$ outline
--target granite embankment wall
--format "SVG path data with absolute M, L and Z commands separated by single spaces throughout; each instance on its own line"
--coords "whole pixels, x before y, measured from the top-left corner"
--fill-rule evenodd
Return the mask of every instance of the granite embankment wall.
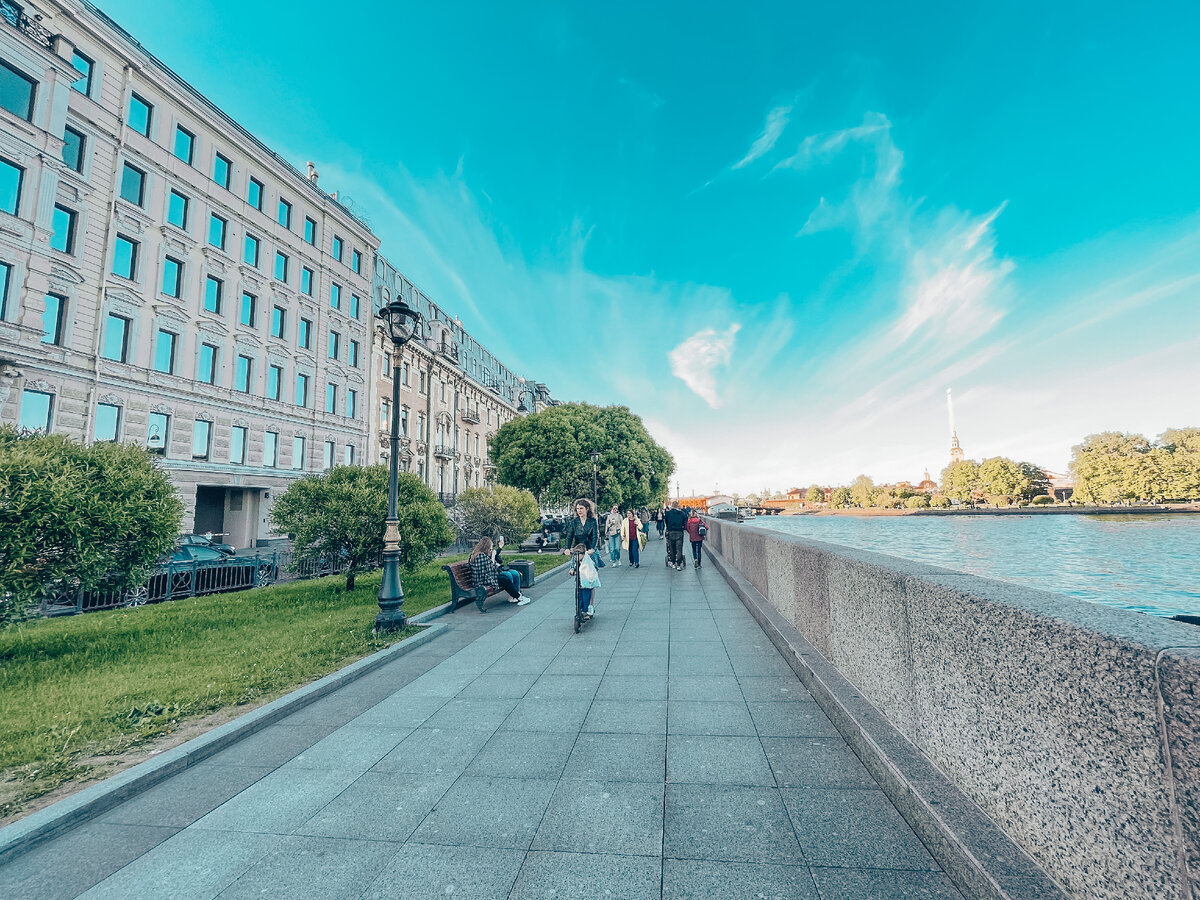
M 963 791 L 1076 898 L 1200 900 L 1200 628 L 875 554 L 711 519 L 707 546 L 741 574 Z

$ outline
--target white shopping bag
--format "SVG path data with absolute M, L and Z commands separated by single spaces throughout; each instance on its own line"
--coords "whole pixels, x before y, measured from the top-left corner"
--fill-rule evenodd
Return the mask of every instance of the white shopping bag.
M 592 559 L 590 554 L 585 554 L 579 564 L 580 587 L 585 588 L 596 588 L 600 587 L 600 582 L 597 569 Z

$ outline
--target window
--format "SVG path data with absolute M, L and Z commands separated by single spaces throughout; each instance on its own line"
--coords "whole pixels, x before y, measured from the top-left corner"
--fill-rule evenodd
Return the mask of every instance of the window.
M 360 299 L 357 295 L 351 294 L 350 296 L 349 311 L 349 315 L 356 320 L 359 318 L 360 306 Z
M 281 339 L 284 335 L 286 324 L 286 309 L 275 305 L 272 310 L 271 331 L 271 336 Z
M 301 318 L 299 323 L 298 334 L 298 346 L 302 349 L 311 349 L 312 321 L 305 318 Z
M 263 467 L 276 467 L 277 463 L 278 443 L 278 435 L 276 432 L 268 431 L 264 433 L 263 462 Z
M 229 189 L 232 172 L 232 162 L 219 152 L 215 154 L 213 173 L 213 181 L 225 189 Z
M 222 310 L 223 288 L 223 281 L 212 276 L 207 276 L 205 288 L 204 309 L 207 311 L 220 314 Z
M 235 390 L 244 393 L 250 393 L 253 365 L 253 361 L 250 357 L 243 355 L 237 355 L 236 370 Z
M 81 132 L 67 125 L 64 131 L 64 145 L 62 151 L 62 161 L 76 172 L 82 172 L 84 161 L 84 154 L 85 138 Z
M 316 223 L 311 217 L 305 217 L 304 240 L 311 245 L 316 245 Z
M 182 126 L 177 125 L 174 143 L 174 155 L 179 159 L 190 165 L 193 161 L 195 140 L 195 136 L 189 131 Z
M 296 380 L 295 405 L 306 408 L 308 400 L 309 376 L 303 373 L 297 373 Z
M 419 372 L 419 393 L 426 394 L 426 374 L 423 370 Z
M 169 443 L 170 415 L 158 412 L 153 412 L 149 415 L 147 431 L 147 447 L 151 452 L 155 452 L 165 455 Z
M 116 238 L 113 263 L 113 274 L 131 280 L 135 279 L 137 268 L 139 243 L 126 236 L 118 234 Z
M 345 448 L 344 460 L 347 465 L 353 465 L 355 462 L 355 447 L 352 445 L 346 445 Z
M 440 402 L 444 404 L 447 402 L 446 387 L 446 382 L 442 381 L 440 384 Z
M 247 201 L 253 207 L 261 211 L 263 198 L 264 187 L 263 183 L 253 177 L 250 177 L 248 183 Z
M 165 295 L 177 298 L 181 297 L 183 274 L 183 262 L 167 255 L 164 259 L 162 291 Z
M 289 259 L 287 255 L 281 252 L 277 251 L 275 259 L 275 279 L 286 284 L 288 279 Z
M 305 437 L 297 435 L 293 437 L 292 452 L 292 470 L 303 470 L 305 463 Z
M 330 292 L 330 302 L 332 308 L 340 310 L 341 306 L 341 285 L 332 282 Z
M 80 77 L 72 83 L 72 88 L 85 96 L 91 96 L 94 61 L 77 50 L 73 50 L 71 62 L 74 68 L 80 73 Z
M 56 204 L 52 222 L 52 235 L 50 241 L 51 248 L 67 254 L 73 253 L 74 249 L 76 220 L 77 216 L 76 212 Z
M 1 158 L 0 159 L 0 210 L 15 216 L 18 212 L 21 196 L 24 170 L 20 167 Z
M 216 362 L 218 351 L 216 346 L 206 343 L 202 343 L 199 351 L 197 371 L 197 380 L 203 383 L 215 384 Z
M 168 374 L 174 374 L 177 337 L 175 333 L 160 328 L 157 332 L 155 359 L 154 367 L 156 371 Z
M 171 190 L 168 197 L 167 222 L 182 230 L 186 230 L 189 210 L 189 199 L 175 190 Z
M 353 272 L 360 273 L 361 269 L 362 255 L 360 251 L 356 250 L 352 250 L 351 257 L 351 268 Z
M 123 363 L 127 362 L 129 332 L 131 323 L 129 319 L 110 312 L 106 317 L 105 328 L 105 341 L 102 356 L 106 359 Z
M 139 207 L 143 205 L 145 188 L 146 173 L 128 163 L 124 163 L 120 189 L 120 196 L 127 201 Z
M 259 259 L 260 242 L 258 238 L 246 232 L 244 244 L 244 253 L 243 258 L 245 262 L 255 267 L 258 267 Z
M 194 423 L 193 432 L 192 453 L 193 459 L 209 459 L 211 447 L 211 436 L 212 422 L 198 418 Z
M 425 415 L 419 412 L 418 416 L 417 427 L 417 440 L 424 441 L 426 440 Z
M 256 323 L 256 297 L 248 292 L 243 292 L 240 313 L 240 324 L 250 327 L 255 327 Z
M 407 408 L 402 408 L 400 412 L 400 431 L 404 436 L 408 436 L 408 424 L 409 412 Z
M 343 251 L 343 243 L 341 238 L 335 235 L 333 238 L 331 254 L 337 261 L 342 261 Z
M 94 442 L 116 442 L 119 437 L 121 414 L 121 406 L 104 403 L 97 403 L 93 437 Z
M 42 332 L 41 343 L 51 345 L 58 346 L 62 344 L 67 302 L 65 297 L 53 293 L 45 295 L 44 302 L 45 303 L 42 322 Z
M 278 204 L 277 217 L 277 221 L 286 228 L 290 229 L 292 213 L 292 205 L 287 201 L 280 197 Z
M 301 292 L 309 296 L 313 296 L 313 279 L 314 273 L 312 269 L 304 266 L 302 270 L 300 285 Z
M 238 426 L 234 425 L 231 430 L 230 451 L 230 462 L 236 464 L 245 464 L 245 459 L 247 428 L 244 426 Z
M 391 353 L 385 351 L 382 358 L 381 377 L 388 379 L 392 378 L 392 357 Z
M 34 104 L 35 88 L 35 80 L 22 73 L 4 61 L 0 59 L 0 106 L 17 116 L 27 121 L 31 121 Z
M 336 450 L 334 441 L 325 441 L 324 446 L 323 468 L 328 469 L 333 467 Z
M 337 409 L 337 385 L 328 382 L 327 387 L 326 403 L 325 410 L 328 413 L 336 413 Z
M 8 295 L 12 269 L 9 265 L 0 262 L 0 321 L 3 321 L 7 315 L 7 309 Z
M 380 400 L 380 420 L 379 424 L 381 429 L 388 429 L 390 422 L 390 401 L 386 399 Z
M 330 331 L 328 341 L 328 355 L 330 359 L 338 359 L 340 348 L 340 336 L 338 332 Z
M 133 93 L 130 100 L 128 121 L 129 127 L 149 138 L 151 129 L 153 105 L 135 93 Z
M 359 341 L 351 340 L 348 346 L 348 364 L 353 367 L 357 368 L 359 365 Z
M 406 361 L 401 364 L 401 381 L 404 386 L 409 386 L 409 365 Z
M 214 213 L 210 216 L 209 239 L 209 244 L 223 250 L 226 248 L 227 220 Z
M 20 428 L 32 431 L 40 431 L 48 433 L 50 431 L 54 394 L 30 389 L 24 389 L 22 393 L 20 414 L 18 424 Z
M 356 418 L 357 408 L 357 391 L 353 389 L 347 389 L 346 416 L 350 418 Z
M 268 369 L 267 378 L 266 395 L 268 399 L 277 400 L 281 400 L 281 385 L 283 372 L 282 367 L 275 365 L 269 365 Z

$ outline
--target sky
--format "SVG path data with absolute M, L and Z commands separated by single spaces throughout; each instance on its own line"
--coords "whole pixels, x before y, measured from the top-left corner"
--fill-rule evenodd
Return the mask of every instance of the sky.
M 627 405 L 675 456 L 683 494 L 845 483 L 864 472 L 880 482 L 935 477 L 950 459 L 946 389 L 952 389 L 958 435 L 968 458 L 1006 455 L 1063 472 L 1082 437 L 1105 429 L 1157 435 L 1169 427 L 1200 426 L 1200 80 L 1200 4 L 1032 3 L 585 3 L 237 2 L 230 0 L 107 0 L 102 8 L 204 94 L 299 168 L 314 160 L 324 189 L 338 192 L 382 237 L 381 251 L 515 372 L 545 383 L 557 399 Z

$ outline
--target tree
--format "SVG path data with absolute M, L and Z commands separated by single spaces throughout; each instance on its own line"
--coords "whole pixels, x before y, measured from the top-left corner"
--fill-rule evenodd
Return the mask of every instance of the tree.
M 898 498 L 891 490 L 880 488 L 873 491 L 870 501 L 870 506 L 886 509 L 897 507 L 898 502 Z
M 1082 443 L 1074 447 L 1070 466 L 1075 482 L 1074 497 L 1086 503 L 1111 503 L 1138 497 L 1134 474 L 1139 465 L 1138 458 L 1150 451 L 1151 445 L 1143 435 L 1129 433 L 1105 432 L 1087 436 Z
M 296 559 L 303 561 L 321 559 L 338 560 L 347 564 L 347 590 L 353 589 L 357 573 L 377 566 L 382 550 L 388 498 L 388 472 L 386 466 L 337 466 L 322 474 L 314 474 L 293 482 L 276 501 L 271 513 L 271 520 L 277 529 L 293 536 Z M 428 562 L 455 538 L 444 508 L 433 493 L 416 475 L 401 472 L 398 477 L 397 514 L 399 522 L 401 565 L 408 572 Z
M 659 507 L 667 500 L 670 477 L 675 471 L 675 459 L 649 435 L 641 419 L 624 406 L 598 407 L 580 402 L 551 407 L 535 414 L 514 419 L 502 426 L 489 440 L 491 455 L 496 464 L 498 482 L 530 491 L 548 503 L 565 505 L 578 497 L 593 497 L 593 450 L 600 453 L 598 468 L 599 507 Z
M 865 508 L 870 506 L 875 488 L 874 482 L 869 476 L 863 475 L 859 475 L 852 483 L 849 489 L 852 502 L 859 507 Z
M 61 435 L 23 434 L 8 426 L 0 428 L 0 601 L 32 602 L 47 586 L 63 591 L 104 589 L 122 591 L 141 582 L 161 555 L 170 550 L 178 538 L 184 505 L 154 457 L 138 446 L 101 443 L 85 446 Z
M 924 494 L 914 494 L 904 500 L 904 507 L 912 509 L 930 508 L 930 500 L 928 496 Z
M 941 476 L 942 493 L 950 499 L 962 503 L 972 502 L 976 491 L 979 487 L 979 465 L 971 460 L 960 460 L 949 465 L 942 471 Z
M 458 494 L 451 518 L 461 534 L 470 540 L 476 540 L 485 536 L 494 539 L 503 536 L 506 542 L 513 545 L 519 544 L 538 526 L 540 519 L 538 504 L 532 493 L 528 491 L 504 485 L 496 485 L 491 487 L 468 488 Z
M 1049 494 L 1051 489 L 1050 480 L 1045 470 L 1039 466 L 1026 462 L 1017 463 L 1023 477 L 1028 481 L 1028 487 L 1021 499 L 1030 500 L 1035 496 Z
M 831 496 L 830 505 L 834 508 L 848 508 L 853 502 L 852 494 L 850 488 L 844 486 L 840 486 L 833 489 Z
M 814 484 L 807 489 L 806 500 L 811 503 L 823 503 L 825 500 L 825 491 L 821 486 Z
M 979 487 L 992 502 L 998 505 L 1006 505 L 1019 498 L 1029 495 L 1031 484 L 1030 479 L 1018 464 L 1012 460 L 1004 457 L 993 457 L 983 462 L 978 469 Z

